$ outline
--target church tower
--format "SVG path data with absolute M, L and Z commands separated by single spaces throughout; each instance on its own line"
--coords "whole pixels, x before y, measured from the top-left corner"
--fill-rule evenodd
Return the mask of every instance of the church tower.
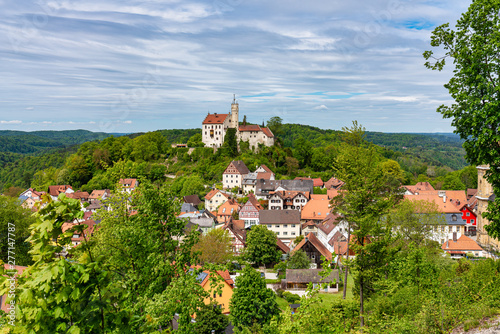
M 239 106 L 235 99 L 235 94 L 233 94 L 233 101 L 231 105 L 231 124 L 237 131 L 238 133 L 239 123 Z

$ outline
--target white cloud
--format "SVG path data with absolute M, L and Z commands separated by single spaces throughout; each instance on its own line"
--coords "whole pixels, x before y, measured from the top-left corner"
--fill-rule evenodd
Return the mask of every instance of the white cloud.
M 328 107 L 324 105 L 320 105 L 313 108 L 316 110 L 328 110 Z
M 2 120 L 1 119 L 0 124 L 20 124 L 23 122 L 20 120 L 14 120 L 8 121 Z

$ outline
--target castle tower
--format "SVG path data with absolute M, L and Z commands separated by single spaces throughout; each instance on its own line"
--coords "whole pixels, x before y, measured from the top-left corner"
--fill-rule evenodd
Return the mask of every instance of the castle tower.
M 238 133 L 239 115 L 239 106 L 235 99 L 235 94 L 233 94 L 233 101 L 231 105 L 231 127 L 235 128 L 237 131 Z

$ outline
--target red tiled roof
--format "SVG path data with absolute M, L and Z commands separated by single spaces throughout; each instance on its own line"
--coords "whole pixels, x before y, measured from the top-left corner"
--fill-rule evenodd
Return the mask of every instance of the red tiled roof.
M 216 114 L 208 114 L 202 124 L 223 124 L 225 120 L 229 115 L 230 114 L 220 114 L 214 113 Z
M 205 199 L 209 200 L 219 192 L 225 197 L 228 198 L 228 195 L 227 195 L 223 192 L 218 189 L 215 189 L 211 190 L 206 196 L 205 194 Z
M 137 179 L 133 178 L 129 178 L 127 179 L 121 179 L 119 180 L 119 184 L 124 185 L 124 186 L 127 185 L 126 187 L 131 188 L 135 188 L 136 186 Z
M 109 189 L 105 189 L 103 190 L 93 190 L 91 194 L 89 195 L 89 199 L 101 199 L 104 195 L 105 194 L 110 194 L 110 190 Z
M 451 239 L 444 243 L 441 248 L 446 251 L 483 251 L 483 250 L 475 241 L 468 237 L 462 234 L 460 238 L 459 237 L 457 241 L 454 241 Z
M 248 199 L 251 204 L 258 210 L 263 210 L 263 208 L 253 193 L 251 193 L 248 195 Z
M 273 136 L 274 138 L 274 135 L 269 128 L 262 128 L 263 133 L 267 136 L 272 138 Z
M 425 191 L 425 193 L 420 192 L 418 195 L 405 195 L 404 198 L 405 200 L 418 201 L 423 201 L 434 202 L 437 206 L 438 212 L 445 213 L 455 213 L 459 212 L 462 206 L 467 203 L 465 191 L 457 191 L 447 190 L 443 192 L 446 197 L 440 196 L 438 191 Z
M 272 175 L 274 174 L 271 172 L 259 172 L 261 173 L 257 173 L 257 177 L 255 178 L 260 179 L 270 180 Z
M 281 250 L 282 250 L 284 254 L 285 254 L 289 253 L 290 249 L 287 245 L 282 242 L 279 238 L 276 238 L 277 242 L 277 247 Z
M 52 186 L 49 186 L 48 189 L 48 193 L 52 196 L 57 196 L 61 193 L 64 193 L 67 189 L 71 189 L 73 188 L 69 185 L 56 185 Z
M 328 189 L 333 189 L 331 188 L 338 189 L 344 184 L 344 182 L 334 177 L 333 177 L 324 183 L 324 186 Z
M 312 199 L 301 209 L 301 219 L 304 220 L 314 219 L 315 220 L 321 220 L 325 219 L 330 212 L 330 201 L 327 199 Z
M 259 166 L 267 172 L 272 173 L 273 173 L 271 169 L 269 168 L 264 164 L 263 164 Z
M 239 130 L 240 132 L 251 131 L 260 131 L 261 129 L 262 128 L 258 125 L 241 125 L 239 126 Z

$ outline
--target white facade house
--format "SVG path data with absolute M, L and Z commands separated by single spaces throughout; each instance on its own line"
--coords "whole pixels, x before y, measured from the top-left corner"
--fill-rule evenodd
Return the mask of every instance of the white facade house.
M 245 165 L 243 161 L 239 160 L 233 160 L 228 166 L 222 175 L 223 180 L 223 189 L 231 189 L 235 187 L 242 188 L 243 180 L 250 172 L 246 165 Z

